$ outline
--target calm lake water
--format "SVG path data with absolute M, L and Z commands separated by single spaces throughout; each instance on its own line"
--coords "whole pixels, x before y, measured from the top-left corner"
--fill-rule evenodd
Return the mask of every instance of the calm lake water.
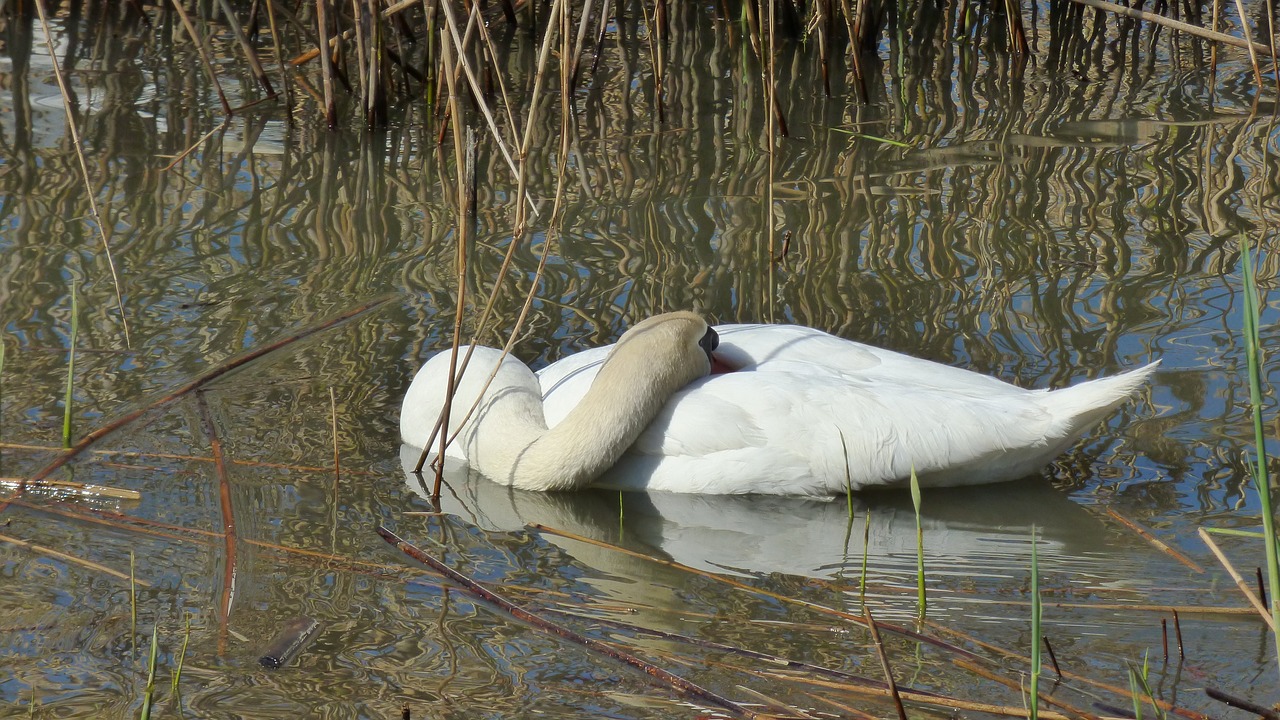
M 893 707 L 825 676 L 593 622 L 600 617 L 883 678 L 869 635 L 852 621 L 814 606 L 861 615 L 860 576 L 866 554 L 866 603 L 879 618 L 972 651 L 1011 688 L 958 665 L 958 652 L 887 632 L 887 654 L 902 685 L 1020 709 L 1026 660 L 1030 647 L 1031 536 L 1036 527 L 1046 635 L 1068 680 L 1042 680 L 1054 699 L 1103 715 L 1129 708 L 1129 670 L 1147 663 L 1153 693 L 1192 711 L 1230 714 L 1202 691 L 1211 686 L 1265 704 L 1280 701 L 1272 637 L 1195 533 L 1200 526 L 1257 530 L 1260 509 L 1247 478 L 1252 439 L 1240 328 L 1239 237 L 1258 245 L 1260 285 L 1274 290 L 1278 262 L 1270 230 L 1280 219 L 1276 127 L 1238 50 L 1222 50 L 1215 72 L 1202 43 L 1088 18 L 1073 28 L 1058 15 L 1039 17 L 1023 67 L 980 33 L 950 41 L 951 17 L 929 11 L 887 36 L 867 68 L 865 102 L 840 52 L 826 92 L 815 46 L 785 42 L 778 57 L 778 105 L 790 134 L 770 143 L 759 63 L 740 21 L 708 2 L 673 10 L 659 123 L 646 25 L 638 10 L 608 29 L 597 70 L 576 94 L 560 223 L 549 225 L 561 132 L 557 99 L 535 123 L 528 192 L 540 205 L 505 277 L 498 270 L 512 239 L 517 186 L 497 146 L 478 122 L 476 206 L 465 286 L 469 335 L 481 300 L 497 285 L 495 344 L 513 327 L 543 252 L 549 256 L 515 354 L 535 367 L 615 338 L 638 318 L 693 307 L 717 322 L 794 322 L 1035 387 L 1054 387 L 1163 359 L 1151 389 L 1042 474 L 1017 484 L 924 493 L 922 519 L 929 623 L 916 626 L 916 518 L 905 492 L 836 501 L 583 493 L 568 496 L 513 493 L 474 478 L 455 483 L 440 517 L 404 478 L 396 421 L 400 397 L 423 358 L 449 344 L 457 299 L 454 149 L 437 147 L 440 120 L 418 99 L 393 106 L 389 130 L 329 132 L 301 82 L 289 102 L 257 105 L 226 124 L 212 88 L 173 19 L 96 35 L 86 30 L 119 17 L 54 17 L 57 61 L 70 78 L 93 191 L 107 226 L 124 313 L 98 236 L 39 22 L 0 17 L 0 477 L 27 477 L 55 458 L 62 434 L 74 287 L 78 324 L 70 421 L 76 439 L 245 353 L 375 299 L 386 303 L 252 362 L 108 435 L 54 477 L 138 491 L 138 501 L 29 490 L 0 511 L 0 717 L 60 717 L 137 716 L 143 703 L 152 628 L 160 635 L 156 701 L 162 716 L 392 718 L 409 706 L 413 717 L 696 717 L 708 715 L 630 670 L 491 610 L 389 547 L 374 531 L 381 523 L 522 605 L 745 703 L 767 696 L 814 713 L 894 715 Z M 284 623 L 301 615 L 320 623 L 314 641 L 283 669 L 265 670 L 257 660 Z M 512 97 L 529 93 L 536 48 L 524 31 L 495 37 Z M 222 83 L 236 106 L 260 96 L 222 36 Z M 1247 577 L 1263 559 L 1258 540 L 1218 539 Z M 1202 571 L 1154 547 L 1115 517 L 1139 522 Z M 1266 306 L 1262 342 L 1275 346 L 1274 308 Z M 567 533 L 608 542 L 640 556 L 566 537 Z M 1181 659 L 1170 607 L 1180 607 Z M 132 619 L 130 564 L 139 582 Z

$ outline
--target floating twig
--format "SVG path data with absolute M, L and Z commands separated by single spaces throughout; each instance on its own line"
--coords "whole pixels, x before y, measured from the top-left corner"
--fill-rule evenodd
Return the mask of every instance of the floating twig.
M 1045 635 L 1041 638 L 1049 655 L 1052 664 L 1059 680 L 1063 680 L 1062 672 L 1056 658 L 1056 655 L 1053 649 L 1048 636 Z
M 0 535 L 0 542 L 6 542 L 21 547 L 30 551 L 54 557 L 76 565 L 109 575 L 118 579 L 126 581 L 130 581 L 130 575 L 113 569 L 103 565 L 24 540 L 6 535 Z M 145 587 L 150 587 L 151 583 L 141 580 L 135 580 L 136 584 Z
M 1151 532 L 1134 521 L 1122 515 L 1113 509 L 1106 508 L 1107 514 L 1137 534 L 1153 546 L 1169 555 L 1197 573 L 1201 574 L 1205 572 L 1204 568 L 1186 556 L 1155 537 Z
M 1213 687 L 1205 687 L 1205 692 L 1208 697 L 1233 707 L 1253 713 L 1266 720 L 1280 720 L 1280 713 L 1274 709 L 1229 694 Z
M 110 487 L 101 485 L 59 480 L 47 480 L 41 483 L 42 487 L 59 490 L 72 491 L 82 495 L 99 497 L 130 501 L 140 501 L 141 493 L 137 491 Z M 13 477 L 0 477 L 0 485 L 18 487 L 22 486 L 24 479 Z
M 237 553 L 236 538 L 236 526 L 229 477 L 225 463 L 222 458 L 222 444 L 210 411 L 202 392 L 197 392 L 196 399 L 204 429 L 211 446 L 211 453 L 215 460 L 215 469 L 219 482 L 220 505 L 223 524 L 224 558 L 224 571 L 221 602 L 219 609 L 219 616 L 221 632 L 219 636 L 219 654 L 225 651 L 226 630 L 228 626 L 234 594 L 234 588 Z
M 321 626 L 319 622 L 313 618 L 305 616 L 299 616 L 286 621 L 259 658 L 259 664 L 267 668 L 278 669 L 297 657 L 315 636 Z
M 573 642 L 598 653 L 640 669 L 652 678 L 659 680 L 684 696 L 696 698 L 724 709 L 740 717 L 755 718 L 757 713 L 698 685 L 632 655 L 619 651 L 605 643 L 587 637 L 523 609 L 495 593 L 404 540 L 383 526 L 379 526 L 376 531 L 386 542 L 397 547 L 401 552 L 433 569 L 475 596 L 508 614 L 543 631 Z
M 160 398 L 139 407 L 120 416 L 81 438 L 76 444 L 27 479 L 27 483 L 38 483 L 71 460 L 78 456 L 103 437 L 129 424 L 147 412 L 163 407 L 185 396 L 227 373 L 261 357 L 383 305 L 390 300 L 389 296 L 364 303 L 279 340 L 234 358 L 191 380 Z
M 1201 526 L 1197 531 L 1202 540 L 1209 548 L 1221 563 L 1248 601 L 1257 611 L 1274 633 L 1277 629 L 1271 614 L 1252 591 L 1244 580 L 1205 529 Z

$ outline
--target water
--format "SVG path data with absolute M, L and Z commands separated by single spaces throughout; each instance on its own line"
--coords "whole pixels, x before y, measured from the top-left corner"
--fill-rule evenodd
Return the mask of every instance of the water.
M 692 716 L 699 713 L 625 668 L 492 612 L 385 545 L 373 529 L 382 523 L 533 610 L 567 609 L 882 677 L 867 636 L 849 620 L 781 600 L 778 595 L 858 614 L 864 523 L 870 524 L 867 600 L 878 619 L 910 626 L 915 616 L 915 518 L 905 494 L 875 494 L 844 501 L 625 495 L 593 490 L 567 497 L 511 493 L 474 480 L 455 486 L 444 517 L 405 514 L 430 508 L 403 479 L 395 419 L 400 395 L 424 357 L 449 342 L 458 288 L 454 267 L 453 155 L 418 102 L 396 108 L 385 133 L 327 133 L 303 91 L 292 123 L 278 105 L 260 105 L 202 140 L 223 118 L 189 45 L 157 32 L 132 43 L 86 43 L 85 26 L 58 20 L 55 46 L 69 74 L 129 323 L 128 343 L 38 26 L 6 18 L 0 62 L 0 328 L 5 349 L 0 420 L 0 476 L 28 476 L 51 459 L 61 437 L 72 284 L 81 304 L 72 419 L 78 437 L 243 353 L 374 298 L 392 298 L 376 309 L 258 360 L 106 437 L 60 477 L 139 491 L 137 502 L 29 493 L 0 512 L 1 533 L 48 550 L 0 542 L 0 716 L 26 715 L 70 717 L 136 714 L 141 708 L 151 627 L 160 632 L 158 703 L 163 713 L 205 717 L 396 717 L 406 703 L 415 717 Z M 1277 261 L 1264 230 L 1276 221 L 1275 126 L 1254 108 L 1251 70 L 1233 50 L 1211 71 L 1202 45 L 1161 36 L 1051 32 L 1047 22 L 1031 37 L 1035 61 L 1020 69 L 987 41 L 950 42 L 929 16 L 883 42 L 862 103 L 842 59 L 826 98 L 814 48 L 787 44 L 779 57 L 779 104 L 790 131 L 770 160 L 757 64 L 740 25 L 692 4 L 672 14 L 663 124 L 657 124 L 643 23 L 635 16 L 609 33 L 594 83 L 580 90 L 559 231 L 547 232 L 560 126 L 554 101 L 535 127 L 529 194 L 543 202 L 498 296 L 496 344 L 513 325 L 542 251 L 550 255 L 516 354 L 535 366 L 616 338 L 633 321 L 664 310 L 695 307 L 717 321 L 792 321 L 1035 387 L 1057 386 L 1162 358 L 1153 388 L 1043 474 L 1022 484 L 925 494 L 922 522 L 932 635 L 955 631 L 1023 654 L 1031 646 L 1028 599 L 1031 526 L 1038 528 L 1046 630 L 1063 669 L 1121 688 L 1149 652 L 1152 688 L 1191 709 L 1221 714 L 1202 686 L 1275 703 L 1275 658 L 1263 624 L 1247 614 L 1195 614 L 1189 607 L 1245 605 L 1194 532 L 1200 526 L 1256 529 L 1259 508 L 1246 483 L 1249 440 L 1237 276 L 1239 234 L 1261 242 L 1260 284 L 1273 289 Z M 739 684 L 812 711 L 841 712 L 808 692 L 886 716 L 889 704 L 768 674 L 761 663 L 569 619 L 567 623 L 740 700 Z M 467 297 L 487 296 L 511 239 L 515 185 L 498 150 L 482 131 Z M 890 634 L 888 652 L 903 684 L 1020 708 L 1020 694 L 953 665 L 954 654 Z M 281 624 L 302 614 L 322 623 L 317 639 L 287 668 L 268 672 L 256 660 Z M 523 32 L 499 39 L 512 92 L 527 92 L 533 49 Z M 1107 510 L 1135 519 L 1207 570 L 1199 574 L 1125 529 Z M 775 593 L 753 594 L 702 574 L 564 537 L 565 532 L 600 540 Z M 1262 560 L 1255 541 L 1219 540 L 1247 573 Z M 127 583 L 82 560 L 129 575 L 130 553 L 140 581 L 134 626 Z M 236 105 L 254 96 L 228 60 L 224 81 Z M 1177 661 L 1169 606 L 1179 606 L 1185 660 Z M 1095 699 L 1060 686 L 1053 696 L 1089 710 Z M 212 461 L 211 426 L 227 462 L 224 480 Z M 179 695 L 168 685 L 186 641 Z M 1161 620 L 1168 620 L 1172 658 L 1163 659 Z M 224 487 L 236 533 L 224 538 Z M 1127 697 L 1093 689 L 1110 704 L 1128 708 Z M 1025 662 L 999 660 L 1014 682 Z M 1268 306 L 1263 345 L 1276 343 Z

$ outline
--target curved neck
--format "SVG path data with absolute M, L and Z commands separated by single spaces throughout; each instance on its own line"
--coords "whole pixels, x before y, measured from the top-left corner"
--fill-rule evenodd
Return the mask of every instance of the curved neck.
M 580 402 L 554 429 L 547 428 L 536 378 L 529 372 L 529 382 L 490 393 L 466 440 L 468 461 L 472 466 L 490 479 L 522 489 L 541 491 L 577 490 L 586 486 L 617 462 L 661 409 L 670 395 L 688 382 L 676 372 L 611 355 Z

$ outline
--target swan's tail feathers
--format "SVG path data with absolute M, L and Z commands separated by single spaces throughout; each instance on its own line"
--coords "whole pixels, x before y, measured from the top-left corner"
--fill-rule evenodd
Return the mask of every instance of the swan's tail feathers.
M 1048 393 L 1045 403 L 1067 433 L 1083 432 L 1104 419 L 1113 411 L 1134 395 L 1143 387 L 1160 364 L 1158 360 L 1145 366 L 1113 376 L 1090 381 Z

